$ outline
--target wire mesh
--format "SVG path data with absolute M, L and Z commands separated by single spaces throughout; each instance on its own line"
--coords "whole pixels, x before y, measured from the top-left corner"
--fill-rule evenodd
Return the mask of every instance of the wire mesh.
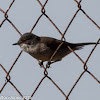
M 44 75 L 41 79 L 37 86 L 36 85 L 35 91 L 34 89 L 29 100 L 31 100 L 32 99 L 34 95 L 37 91 L 41 84 L 46 78 L 52 82 L 52 85 L 53 83 L 55 87 L 62 93 L 66 100 L 69 100 L 69 97 L 72 92 L 73 91 L 75 87 L 78 83 L 84 74 L 87 73 L 92 77 L 93 77 L 94 80 L 100 84 L 99 78 L 98 80 L 95 75 L 91 73 L 88 69 L 87 63 L 89 60 L 91 56 L 96 48 L 98 43 L 99 43 L 100 39 L 100 38 L 99 38 L 96 43 L 92 50 L 88 56 L 85 62 L 83 61 L 81 57 L 77 54 L 68 46 L 69 50 L 74 53 L 74 54 L 83 64 L 83 73 L 82 71 L 80 75 L 72 87 L 68 94 L 65 94 L 64 92 L 56 83 L 49 75 L 48 77 L 48 72 L 46 67 L 45 66 L 40 64 L 40 65 L 44 70 Z M 51 23 L 59 33 L 61 36 L 61 40 L 63 40 L 64 39 L 65 41 L 65 37 L 64 37 L 69 28 L 73 22 L 73 21 L 76 17 L 76 15 L 80 12 L 82 12 L 87 18 L 88 19 L 100 30 L 100 26 L 85 12 L 82 8 L 81 4 L 82 0 L 79 1 L 75 0 L 72 1 L 77 3 L 78 10 L 77 8 L 77 10 L 73 16 L 72 17 L 72 18 L 64 31 L 64 32 L 63 34 L 57 26 L 46 13 L 45 6 L 47 5 L 48 1 L 49 0 L 46 0 L 44 4 L 42 4 L 40 0 L 37 0 L 37 1 L 41 7 L 41 13 L 40 15 L 31 29 L 30 32 L 32 32 L 36 26 L 43 16 L 45 16 Z M 11 80 L 10 72 L 11 72 L 17 61 L 20 57 L 23 51 L 21 51 L 13 63 L 9 70 L 10 71 L 6 71 L 6 70 L 3 65 L 0 64 L 0 66 L 5 73 L 6 73 L 6 78 L 5 78 L 6 80 L 1 89 L 0 88 L 0 93 L 2 93 L 2 92 L 8 83 L 10 83 L 12 86 L 24 100 L 26 100 L 23 95 L 20 91 L 13 83 Z M 4 19 L 2 21 L 0 25 L 0 29 L 6 21 L 8 21 L 21 37 L 22 34 L 21 33 L 14 24 L 9 18 L 8 13 L 10 10 L 12 6 L 15 2 L 15 0 L 12 0 L 12 1 L 7 10 L 5 12 L 4 10 L 0 8 L 0 12 L 4 14 Z M 54 56 L 57 52 L 57 51 L 61 46 L 64 43 L 61 43 L 56 50 L 52 56 L 51 55 L 50 61 L 52 60 Z

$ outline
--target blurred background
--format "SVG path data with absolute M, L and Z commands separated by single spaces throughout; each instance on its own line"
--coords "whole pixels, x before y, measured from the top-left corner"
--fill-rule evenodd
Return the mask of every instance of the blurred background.
M 24 96 L 30 96 L 33 92 L 41 79 L 44 75 L 44 71 L 39 65 L 36 59 L 33 58 L 28 54 L 24 52 L 22 54 L 15 65 L 10 74 L 11 78 L 11 80 L 13 83 L 18 89 L 22 94 Z M 48 69 L 48 74 L 64 92 L 67 95 L 78 78 L 83 71 L 84 71 L 82 62 L 72 53 L 71 53 L 59 62 L 55 63 L 50 66 L 52 67 Z M 15 0 L 15 1 L 8 13 L 9 18 L 22 34 L 23 34 L 30 31 L 38 18 L 41 14 L 41 7 L 37 1 L 38 0 Z M 100 30 L 83 14 L 80 10 L 79 12 L 71 25 L 65 35 L 66 41 L 73 43 L 90 42 L 97 42 L 97 41 L 100 37 Z M 17 42 L 20 37 L 20 36 L 7 20 L 6 20 L 0 29 L 0 64 L 2 64 L 7 71 L 8 71 L 21 50 L 22 49 L 18 46 L 13 46 L 12 44 Z M 77 4 L 74 0 L 48 0 L 48 2 L 45 7 L 46 13 L 57 26 L 60 30 L 63 34 L 65 30 L 70 21 L 77 10 L 78 9 Z M 100 100 L 100 84 L 95 80 L 87 73 L 85 73 L 80 80 L 72 92 L 69 97 L 69 100 Z M 61 93 L 54 85 L 51 81 L 46 78 L 42 83 L 39 88 L 35 94 L 32 98 L 32 100 L 65 100 L 65 98 Z M 44 36 L 53 37 L 59 39 L 61 39 L 61 35 L 59 33 L 56 29 L 45 16 L 43 16 L 38 23 L 32 32 L 33 33 L 39 36 Z M 81 2 L 82 8 L 99 26 L 100 24 L 100 15 L 99 11 L 100 5 L 100 0 L 84 0 Z M 97 46 L 97 47 L 90 58 L 87 64 L 88 68 L 88 70 L 100 80 L 100 45 Z M 1 96 L 19 96 L 19 95 L 13 87 L 8 83 L 0 95 Z M 90 45 L 92 46 L 86 46 L 81 50 L 75 52 L 84 60 L 82 61 L 86 61 L 87 58 L 92 49 L 93 49 L 94 45 Z M 6 11 L 12 1 L 13 0 L 0 0 L 0 8 Z M 1 88 L 5 82 L 5 77 L 6 75 L 0 66 L 0 90 Z M 4 18 L 4 14 L 0 11 L 0 24 Z M 41 3 L 44 4 L 46 0 L 40 0 Z

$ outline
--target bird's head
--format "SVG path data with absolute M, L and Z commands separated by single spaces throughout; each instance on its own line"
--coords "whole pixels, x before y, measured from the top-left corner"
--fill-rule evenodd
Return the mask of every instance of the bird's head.
M 18 41 L 18 42 L 13 44 L 13 45 L 17 45 L 21 46 L 23 44 L 29 45 L 33 45 L 39 41 L 40 37 L 37 36 L 31 33 L 26 33 L 22 35 Z

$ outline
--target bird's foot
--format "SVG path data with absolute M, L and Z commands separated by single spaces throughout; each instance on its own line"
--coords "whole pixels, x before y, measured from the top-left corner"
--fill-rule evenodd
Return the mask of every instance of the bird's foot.
M 46 68 L 50 68 L 51 62 L 48 61 L 46 65 Z
M 39 61 L 39 64 L 40 66 L 43 65 L 43 61 Z
M 50 68 L 50 65 L 56 62 L 60 61 L 61 60 L 57 60 L 55 61 L 51 61 L 53 62 L 48 61 L 46 65 L 46 68 Z

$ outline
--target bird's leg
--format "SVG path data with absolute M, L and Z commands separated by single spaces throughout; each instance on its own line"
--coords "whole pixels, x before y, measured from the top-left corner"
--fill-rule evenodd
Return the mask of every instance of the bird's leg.
M 46 65 L 47 68 L 50 68 L 50 65 L 56 62 L 60 61 L 61 60 L 57 60 L 55 61 L 51 61 L 53 62 L 48 61 Z
M 43 61 L 42 60 L 40 61 L 39 62 L 40 67 L 42 64 L 43 66 Z

